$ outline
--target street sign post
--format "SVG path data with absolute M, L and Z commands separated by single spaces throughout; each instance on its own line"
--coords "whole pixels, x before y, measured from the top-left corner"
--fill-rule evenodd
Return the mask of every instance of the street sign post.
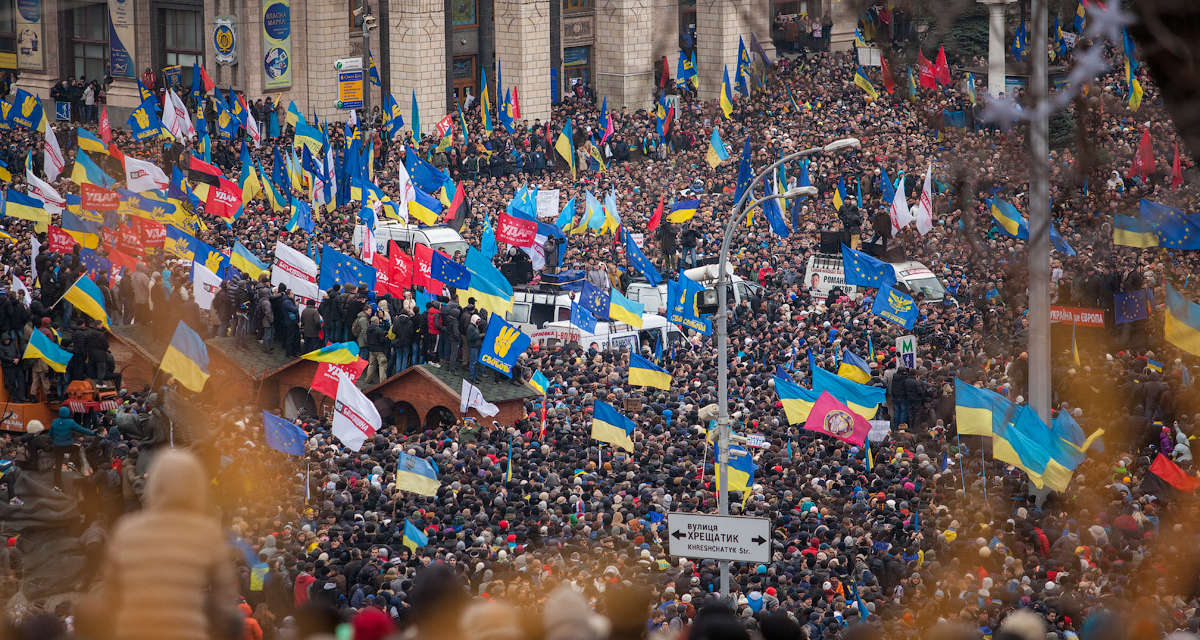
M 895 343 L 897 353 L 901 366 L 908 368 L 915 368 L 917 341 L 916 336 L 910 335 L 898 337 Z
M 764 518 L 743 517 L 673 512 L 668 514 L 669 552 L 674 556 L 759 563 L 769 562 L 771 555 L 770 519 Z

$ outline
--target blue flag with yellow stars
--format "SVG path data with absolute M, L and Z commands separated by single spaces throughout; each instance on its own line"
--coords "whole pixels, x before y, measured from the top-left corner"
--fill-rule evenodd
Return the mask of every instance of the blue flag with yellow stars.
M 876 288 L 893 285 L 897 282 L 897 278 L 894 267 L 867 254 L 842 245 L 842 255 L 845 281 L 849 285 L 862 286 Z
M 266 445 L 274 449 L 295 456 L 303 456 L 305 451 L 306 432 L 298 426 L 276 415 L 263 410 L 263 420 Z
M 570 323 L 575 326 L 588 333 L 594 333 L 597 321 L 594 315 L 581 305 L 573 301 L 571 305 Z
M 917 305 L 912 297 L 889 286 L 884 286 L 877 292 L 871 312 L 906 328 L 911 329 L 915 323 L 918 313 Z
M 582 289 L 579 302 L 581 306 L 592 314 L 595 318 L 604 320 L 608 319 L 608 312 L 610 305 L 610 295 L 608 290 L 601 290 L 590 282 L 585 282 Z
M 328 290 L 336 284 L 343 285 L 365 285 L 373 292 L 376 282 L 376 272 L 374 268 L 352 257 L 341 253 L 324 244 L 321 252 L 319 286 L 320 290 Z
M 1114 294 L 1115 324 L 1121 324 L 1150 318 L 1153 295 L 1151 289 L 1142 289 L 1136 291 Z
M 749 136 L 745 141 L 743 150 L 740 161 L 738 177 L 733 202 L 738 202 L 747 189 L 751 186 L 751 181 L 753 177 L 751 173 L 751 149 Z
M 432 255 L 430 273 L 430 277 L 456 289 L 465 289 L 470 285 L 471 275 L 467 268 L 447 257 L 441 251 L 434 251 Z
M 1161 247 L 1170 249 L 1183 250 L 1191 250 L 1200 249 L 1200 214 L 1186 214 L 1180 210 L 1147 200 L 1143 199 L 1139 201 L 1139 215 L 1141 220 L 1152 225 L 1159 239 Z
M 629 232 L 624 233 L 627 257 L 631 266 L 641 272 L 651 286 L 657 286 L 662 280 L 661 276 L 653 264 L 645 255 L 635 242 Z

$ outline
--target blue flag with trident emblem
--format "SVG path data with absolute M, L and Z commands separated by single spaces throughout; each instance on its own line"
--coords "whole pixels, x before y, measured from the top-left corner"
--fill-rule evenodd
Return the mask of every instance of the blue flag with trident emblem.
M 917 305 L 912 297 L 885 284 L 877 293 L 871 312 L 908 329 L 912 329 L 918 314 Z
M 483 364 L 490 367 L 511 378 L 512 374 L 512 368 L 519 356 L 529 347 L 531 339 L 517 328 L 504 320 L 497 314 L 492 314 L 480 352 L 479 361 Z

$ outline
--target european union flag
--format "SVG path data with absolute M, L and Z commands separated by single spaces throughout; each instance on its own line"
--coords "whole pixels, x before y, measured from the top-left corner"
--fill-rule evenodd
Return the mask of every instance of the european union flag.
M 645 255 L 635 242 L 630 234 L 626 231 L 625 235 L 626 252 L 630 265 L 644 275 L 651 286 L 657 286 L 662 280 L 661 276 L 651 261 L 649 261 Z
M 445 171 L 438 168 L 421 158 L 418 151 L 410 147 L 406 147 L 405 165 L 412 181 L 418 188 L 427 193 L 435 193 L 444 185 L 453 185 L 453 181 Z
M 581 291 L 579 303 L 597 319 L 607 319 L 610 305 L 610 295 L 608 290 L 601 291 L 598 287 L 589 282 L 585 282 Z
M 430 277 L 456 289 L 466 289 L 469 285 L 471 276 L 466 267 L 452 260 L 439 251 L 432 252 Z
M 867 254 L 841 245 L 845 281 L 849 285 L 862 286 L 874 288 L 881 288 L 895 284 L 897 279 L 894 267 Z
M 1162 247 L 1171 249 L 1184 250 L 1191 250 L 1200 249 L 1200 214 L 1185 214 L 1181 210 L 1143 199 L 1139 203 L 1139 215 L 1142 220 L 1151 224 L 1158 236 Z
M 895 289 L 887 284 L 877 292 L 871 312 L 902 326 L 908 329 L 912 329 L 918 314 L 918 310 L 914 299 L 906 294 Z
M 366 285 L 369 290 L 374 290 L 376 282 L 376 272 L 374 268 L 354 258 L 341 253 L 325 244 L 322 249 L 320 264 L 319 289 L 327 290 L 338 284 Z
M 776 371 L 775 376 L 793 383 L 795 382 L 790 373 L 785 370 L 781 365 L 776 365 Z
M 298 426 L 276 415 L 263 410 L 263 420 L 266 445 L 274 449 L 295 456 L 303 456 L 305 452 L 306 433 Z
M 1121 324 L 1146 319 L 1150 317 L 1153 294 L 1149 288 L 1135 291 L 1115 294 L 1114 298 L 1115 324 Z
M 576 302 L 572 302 L 571 307 L 570 323 L 589 333 L 594 333 L 597 321 L 594 315 L 585 308 Z
M 101 256 L 91 249 L 81 248 L 80 253 L 80 262 L 90 277 L 94 280 L 98 278 L 100 274 L 111 274 L 112 262 Z

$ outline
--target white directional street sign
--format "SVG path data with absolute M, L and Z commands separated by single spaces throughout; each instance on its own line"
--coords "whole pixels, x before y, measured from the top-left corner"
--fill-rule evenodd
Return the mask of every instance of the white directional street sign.
M 771 552 L 770 519 L 764 518 L 742 517 L 673 512 L 668 514 L 669 551 L 671 555 L 692 558 L 702 558 L 760 563 L 770 562 Z
M 896 339 L 895 344 L 901 365 L 906 368 L 915 368 L 915 364 L 917 344 L 917 336 L 907 335 Z

